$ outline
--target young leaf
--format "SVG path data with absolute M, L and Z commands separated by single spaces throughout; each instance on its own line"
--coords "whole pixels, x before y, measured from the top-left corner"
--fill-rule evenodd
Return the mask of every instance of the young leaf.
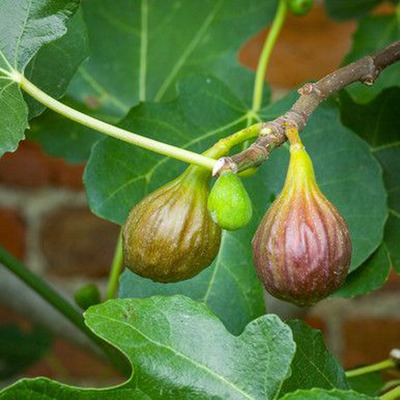
M 352 389 L 358 392 L 371 396 L 379 396 L 386 382 L 383 379 L 381 370 L 376 372 L 374 372 L 348 378 L 349 383 Z
M 16 70 L 22 72 L 41 47 L 59 38 L 66 33 L 66 23 L 78 6 L 79 0 L 62 0 L 55 2 L 50 2 L 46 0 L 24 0 L 17 2 L 10 0 L 3 0 L 0 4 L 0 24 L 1 28 L 0 41 L 0 68 L 4 71 Z M 18 86 L 15 82 L 8 80 L 6 73 L 0 71 L 0 113 L 2 117 L 0 123 L 0 156 L 6 152 L 15 150 L 19 142 L 24 136 L 24 132 L 27 127 L 27 119 L 28 109 Z
M 359 22 L 358 28 L 353 37 L 353 45 L 351 50 L 342 63 L 346 65 L 362 57 L 375 52 L 395 41 L 400 37 L 400 20 L 396 14 L 391 15 L 369 16 L 362 18 Z M 384 89 L 393 86 L 399 86 L 400 78 L 400 63 L 396 63 L 385 69 L 385 73 L 381 74 L 372 87 L 359 84 L 350 86 L 347 91 L 357 103 L 365 103 L 371 100 Z M 377 113 L 372 116 L 377 116 Z
M 292 331 L 294 340 L 296 344 L 296 352 L 291 365 L 291 374 L 289 378 L 285 380 L 282 388 L 280 394 L 281 395 L 295 391 L 299 389 L 310 389 L 315 388 L 328 389 L 332 389 L 336 388 L 345 390 L 350 388 L 343 369 L 327 350 L 321 332 L 311 328 L 303 322 L 299 321 L 290 321 L 288 324 Z
M 133 367 L 133 375 L 128 382 L 118 387 L 94 390 L 74 388 L 46 380 L 24 380 L 0 393 L 0 400 L 7 400 L 27 397 L 34 399 L 55 398 L 62 400 L 71 398 L 119 400 L 127 398 L 162 399 L 214 399 L 218 400 L 235 399 L 260 400 L 276 398 L 283 380 L 289 372 L 289 368 L 295 349 L 290 328 L 273 315 L 261 317 L 249 324 L 241 335 L 236 337 L 229 334 L 219 320 L 204 306 L 182 296 L 156 297 L 143 300 L 135 299 L 110 301 L 89 309 L 85 315 L 88 326 L 97 334 L 119 349 L 127 356 Z M 142 397 L 134 397 L 135 389 L 140 391 Z

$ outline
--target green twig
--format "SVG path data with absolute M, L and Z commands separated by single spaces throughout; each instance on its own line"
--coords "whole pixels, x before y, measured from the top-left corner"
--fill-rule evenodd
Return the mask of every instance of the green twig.
M 380 397 L 381 400 L 391 400 L 400 399 L 400 386 L 397 387 L 393 389 L 381 396 Z
M 384 361 L 374 364 L 359 368 L 348 371 L 346 371 L 346 376 L 349 378 L 373 372 L 396 367 L 396 363 L 391 359 L 389 359 Z
M 252 111 L 256 113 L 260 110 L 262 103 L 264 85 L 266 72 L 269 60 L 274 47 L 286 17 L 287 9 L 286 0 L 280 0 L 277 11 L 262 50 L 258 63 L 255 80 L 253 98 Z
M 0 263 L 20 279 L 39 295 L 63 315 L 83 333 L 93 341 L 104 353 L 113 364 L 123 373 L 128 375 L 130 371 L 123 356 L 116 350 L 111 347 L 89 329 L 85 324 L 83 316 L 70 302 L 63 297 L 55 290 L 39 277 L 32 272 L 19 261 L 11 255 L 4 249 L 0 247 Z
M 110 274 L 108 282 L 106 297 L 107 300 L 114 298 L 117 290 L 118 282 L 119 277 L 123 266 L 123 254 L 122 237 L 122 233 L 120 233 L 117 243 L 112 263 L 111 268 Z
M 45 93 L 33 84 L 17 71 L 14 71 L 8 75 L 21 86 L 21 88 L 32 97 L 50 109 L 82 125 L 131 144 L 153 151 L 160 154 L 203 167 L 212 171 L 216 161 L 208 157 L 164 143 L 127 131 L 89 116 L 63 104 Z

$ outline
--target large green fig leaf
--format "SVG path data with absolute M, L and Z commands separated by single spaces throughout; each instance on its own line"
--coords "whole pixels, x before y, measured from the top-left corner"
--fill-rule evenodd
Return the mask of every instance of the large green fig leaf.
M 79 0 L 22 0 L 17 2 L 13 0 L 1 0 L 0 5 L 0 68 L 5 71 L 15 70 L 23 72 L 27 65 L 42 47 L 58 39 L 66 33 L 66 23 L 76 10 L 78 6 Z M 0 71 L 0 156 L 8 151 L 14 151 L 17 147 L 18 143 L 24 136 L 24 132 L 27 127 L 28 109 L 18 85 L 8 79 L 5 73 Z
M 88 0 L 82 4 L 85 21 L 88 28 L 90 43 L 90 58 L 80 69 L 71 83 L 67 100 L 80 110 L 107 121 L 124 117 L 132 106 L 144 101 L 160 101 L 174 97 L 177 78 L 190 72 L 201 73 L 212 73 L 228 84 L 241 99 L 252 99 L 253 73 L 239 66 L 237 53 L 241 45 L 272 21 L 278 1 L 248 0 L 205 0 L 199 1 L 151 0 Z M 98 138 L 93 135 L 87 137 L 87 129 L 50 112 L 50 118 L 57 130 L 52 132 L 47 125 L 48 118 L 37 122 L 35 128 L 35 138 L 51 155 L 64 157 L 71 162 L 81 162 L 87 160 L 91 148 Z M 52 136 L 57 136 L 63 145 L 58 147 Z M 270 97 L 267 89 L 265 101 Z
M 24 380 L 0 393 L 0 400 L 9 400 L 27 398 L 38 400 L 47 399 L 105 399 L 109 400 L 136 399 L 171 400 L 180 399 L 261 400 L 277 398 L 282 382 L 288 374 L 291 361 L 295 351 L 295 346 L 290 328 L 273 315 L 260 317 L 249 324 L 241 335 L 236 337 L 228 333 L 220 321 L 206 307 L 183 296 L 155 297 L 143 300 L 135 299 L 113 300 L 91 308 L 85 313 L 86 322 L 90 329 L 123 352 L 132 364 L 133 374 L 129 381 L 118 387 L 100 390 L 74 388 L 44 379 Z
M 371 54 L 379 50 L 393 42 L 398 40 L 400 36 L 400 20 L 396 14 L 391 15 L 371 16 L 365 17 L 359 21 L 358 27 L 353 37 L 353 45 L 351 50 L 344 60 L 345 65 L 369 54 Z M 359 84 L 355 84 L 347 88 L 347 90 L 355 101 L 359 103 L 366 103 L 372 99 L 384 89 L 393 86 L 400 86 L 400 63 L 396 63 L 384 69 L 372 87 Z
M 381 256 L 381 265 L 385 264 L 394 267 L 400 272 L 400 249 L 399 245 L 400 229 L 400 175 L 397 171 L 400 171 L 400 122 L 398 118 L 398 105 L 400 101 L 400 88 L 392 88 L 384 91 L 374 100 L 364 105 L 359 105 L 352 101 L 350 97 L 344 94 L 341 97 L 342 118 L 344 123 L 369 143 L 373 153 L 379 162 L 383 170 L 384 181 L 388 194 L 389 216 L 385 228 L 384 242 L 380 250 Z
M 292 331 L 294 340 L 296 344 L 296 352 L 291 365 L 291 375 L 284 383 L 280 394 L 289 393 L 299 389 L 310 389 L 314 388 L 331 389 L 337 388 L 345 390 L 350 388 L 343 369 L 327 350 L 321 331 L 310 328 L 304 321 L 289 321 L 289 325 Z

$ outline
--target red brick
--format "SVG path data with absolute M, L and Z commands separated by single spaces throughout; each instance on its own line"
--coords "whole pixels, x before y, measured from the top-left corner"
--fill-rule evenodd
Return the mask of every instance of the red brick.
M 52 352 L 27 370 L 25 375 L 29 377 L 44 376 L 66 382 L 80 378 L 80 379 L 95 378 L 98 380 L 123 380 L 118 372 L 103 359 L 81 348 L 77 347 L 62 339 L 57 339 L 54 344 Z
M 325 321 L 321 318 L 316 316 L 309 316 L 304 319 L 304 320 L 307 324 L 311 326 L 312 328 L 320 330 L 325 334 L 326 332 L 326 325 Z
M 343 333 L 345 346 L 344 353 L 344 364 L 349 368 L 378 362 L 388 358 L 390 349 L 400 347 L 400 320 L 389 319 L 385 318 L 365 318 L 363 319 L 347 319 L 344 323 Z
M 307 16 L 303 17 L 288 16 L 280 36 L 274 49 L 267 73 L 267 80 L 271 85 L 286 88 L 291 88 L 312 79 L 317 79 L 331 72 L 341 64 L 343 58 L 350 48 L 351 44 L 351 36 L 355 29 L 356 25 L 354 21 L 346 22 L 336 22 L 329 18 L 324 7 L 320 5 L 315 7 Z M 248 42 L 242 50 L 240 57 L 241 62 L 250 68 L 255 69 L 268 29 Z
M 64 160 L 50 157 L 44 154 L 37 144 L 29 141 L 23 141 L 15 153 L 7 153 L 0 159 L 0 183 L 6 184 L 12 186 L 32 188 L 47 186 L 62 186 L 77 189 L 82 189 L 82 183 L 83 165 L 68 165 Z
M 393 269 L 392 267 L 392 269 L 387 282 L 384 287 L 384 290 L 399 290 L 400 288 L 400 273 Z
M 75 275 L 95 277 L 102 277 L 108 274 L 119 232 L 119 227 L 95 216 L 86 209 L 82 208 L 64 208 L 54 213 L 45 221 L 41 234 L 41 241 L 44 253 L 47 258 L 49 266 L 48 272 L 52 275 L 63 276 L 70 276 Z
M 2 208 L 4 209 L 0 209 L 0 245 L 6 249 L 16 257 L 20 259 L 24 258 L 25 250 L 25 224 L 21 217 L 15 210 Z

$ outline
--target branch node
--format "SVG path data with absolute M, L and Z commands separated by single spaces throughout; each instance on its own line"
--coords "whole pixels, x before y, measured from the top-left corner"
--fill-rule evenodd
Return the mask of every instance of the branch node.
M 236 163 L 229 157 L 223 157 L 219 159 L 218 159 L 216 163 L 213 168 L 212 173 L 213 176 L 216 177 L 220 176 L 223 171 L 231 170 L 232 172 L 237 173 L 238 169 Z

